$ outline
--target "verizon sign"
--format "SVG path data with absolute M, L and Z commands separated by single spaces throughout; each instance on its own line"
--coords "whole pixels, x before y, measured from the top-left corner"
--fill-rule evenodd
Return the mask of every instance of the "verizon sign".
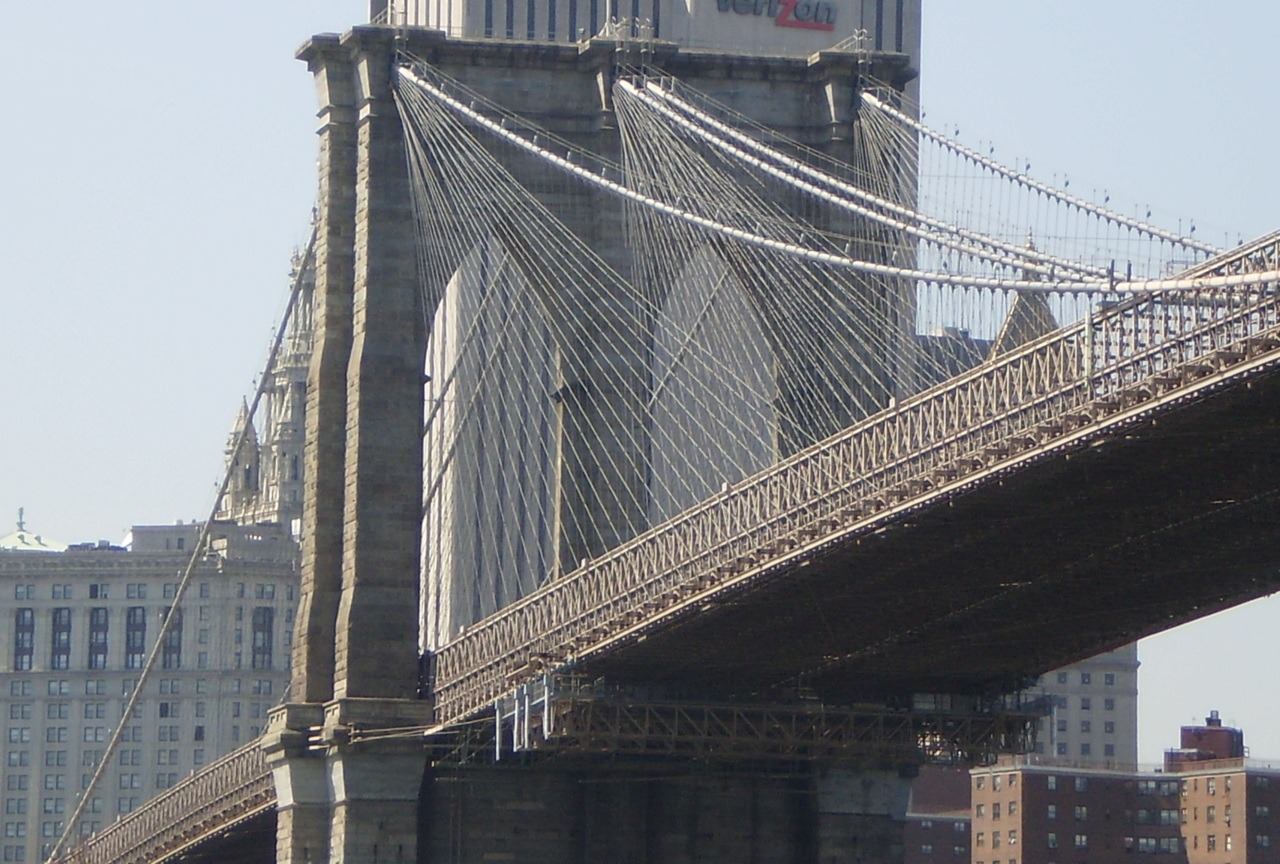
M 773 19 L 776 26 L 829 31 L 834 29 L 836 17 L 836 7 L 827 0 L 717 0 L 718 11 L 722 13 L 732 12 L 741 15 L 764 16 Z

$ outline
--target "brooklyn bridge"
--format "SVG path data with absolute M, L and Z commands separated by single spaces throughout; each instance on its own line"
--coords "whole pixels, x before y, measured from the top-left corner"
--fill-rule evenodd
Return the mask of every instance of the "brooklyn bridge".
M 612 19 L 592 38 L 562 43 L 460 37 L 389 22 L 313 38 L 300 50 L 320 93 L 319 206 L 305 265 L 316 334 L 308 383 L 302 590 L 289 699 L 273 711 L 267 732 L 61 856 L 72 861 L 832 861 L 880 859 L 877 829 L 850 809 L 818 807 L 852 782 L 890 789 L 922 761 L 973 764 L 1028 749 L 1041 706 L 1011 696 L 1042 672 L 1263 595 L 1279 586 L 1280 233 L 1226 251 L 1095 204 L 963 146 L 920 121 L 909 55 L 864 33 L 805 56 L 733 55 L 678 46 L 646 19 Z

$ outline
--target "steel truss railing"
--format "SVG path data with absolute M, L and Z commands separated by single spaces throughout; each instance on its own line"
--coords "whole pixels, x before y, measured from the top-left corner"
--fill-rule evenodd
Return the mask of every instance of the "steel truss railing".
M 494 731 L 492 753 L 500 760 L 504 752 L 541 751 L 643 755 L 716 760 L 816 760 L 866 764 L 883 763 L 987 764 L 1003 754 L 1032 750 L 1037 722 L 1050 711 L 1048 698 L 1023 699 L 1016 696 L 985 700 L 943 696 L 909 708 L 877 705 L 833 706 L 802 700 L 779 704 L 743 703 L 724 704 L 682 700 L 654 701 L 605 685 L 568 676 L 546 676 L 497 703 L 493 727 Z
M 140 809 L 116 822 L 67 852 L 58 860 L 78 864 L 151 864 L 174 857 L 193 844 L 220 833 L 274 806 L 276 801 L 275 788 L 263 752 L 255 741 L 211 763 L 148 802 Z
M 544 739 L 533 739 L 533 750 L 676 756 L 707 759 L 723 758 L 757 760 L 836 760 L 869 763 L 892 761 L 915 765 L 922 759 L 935 764 L 985 764 L 1005 752 L 1023 752 L 1033 746 L 1034 729 L 1041 713 L 987 715 L 955 712 L 895 712 L 885 709 L 833 709 L 819 706 L 809 709 L 791 706 L 640 704 L 590 699 L 560 700 L 556 703 L 556 732 Z
M 1262 353 L 1279 364 L 1280 296 L 1274 283 L 1248 287 L 1159 294 L 1106 303 L 1085 322 L 1062 329 L 885 410 L 747 480 L 626 543 L 476 625 L 436 653 L 434 689 L 438 721 L 450 724 L 483 710 L 521 681 L 616 646 L 719 590 L 764 575 L 863 528 L 904 502 L 922 499 L 941 487 L 958 488 L 1016 455 L 1088 426 L 1101 431 L 1110 416 L 1130 404 L 1183 389 L 1189 393 L 1204 374 Z M 1280 260 L 1280 234 L 1273 234 L 1191 269 L 1184 279 L 1273 271 Z

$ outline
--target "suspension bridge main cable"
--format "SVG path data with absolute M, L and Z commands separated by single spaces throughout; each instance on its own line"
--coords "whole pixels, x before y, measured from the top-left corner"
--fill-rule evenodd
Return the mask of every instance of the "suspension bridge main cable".
M 786 242 L 739 229 L 654 198 L 585 168 L 492 120 L 416 74 L 414 70 L 401 66 L 396 70 L 400 78 L 417 87 L 451 110 L 511 144 L 604 191 L 712 232 L 749 245 L 822 264 L 889 278 L 910 279 L 932 284 L 1049 294 L 1072 293 L 1141 293 L 1168 290 L 1201 290 L 1207 288 L 1248 286 L 1277 281 L 1280 271 L 1194 279 L 1096 279 L 1078 282 L 1054 283 L 1021 279 L 1006 279 L 927 271 L 863 261 Z M 1218 251 L 1199 243 L 1206 251 Z

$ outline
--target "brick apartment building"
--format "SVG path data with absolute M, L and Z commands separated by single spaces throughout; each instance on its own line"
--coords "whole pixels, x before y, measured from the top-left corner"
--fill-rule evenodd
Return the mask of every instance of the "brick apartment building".
M 1040 864 L 1134 862 L 1134 855 L 1172 856 L 1166 860 L 1200 864 L 1280 864 L 1280 768 L 1246 759 L 1241 731 L 1222 726 L 1215 711 L 1202 726 L 1182 727 L 1180 747 L 1167 752 L 1163 769 L 1141 772 L 1091 767 L 1032 754 L 970 771 L 972 864 Z

